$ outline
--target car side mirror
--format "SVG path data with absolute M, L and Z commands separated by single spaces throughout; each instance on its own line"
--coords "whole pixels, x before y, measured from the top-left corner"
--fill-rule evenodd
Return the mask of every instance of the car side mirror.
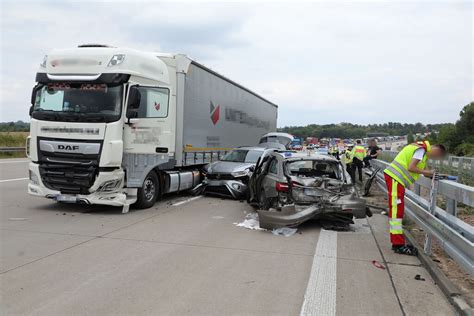
M 255 165 L 254 167 L 253 165 L 248 168 L 248 169 L 250 172 L 254 172 L 255 170 Z

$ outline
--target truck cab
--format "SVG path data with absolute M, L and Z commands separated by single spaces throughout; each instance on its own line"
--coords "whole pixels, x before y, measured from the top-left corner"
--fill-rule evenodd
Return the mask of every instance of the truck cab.
M 245 88 L 181 54 L 167 54 L 92 44 L 87 44 L 71 49 L 52 50 L 43 60 L 36 75 L 36 84 L 32 90 L 30 114 L 31 118 L 30 135 L 27 141 L 27 155 L 30 159 L 28 193 L 64 202 L 121 206 L 125 213 L 133 203 L 139 208 L 150 208 L 162 194 L 187 190 L 201 182 L 199 170 L 203 165 L 218 159 L 228 151 L 250 139 L 258 139 L 264 134 L 276 129 L 277 106 Z

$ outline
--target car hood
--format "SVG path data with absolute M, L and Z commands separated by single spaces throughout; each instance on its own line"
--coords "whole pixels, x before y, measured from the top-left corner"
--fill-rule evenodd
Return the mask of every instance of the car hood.
M 222 161 L 219 161 L 212 163 L 208 166 L 207 171 L 209 173 L 228 173 L 242 171 L 247 169 L 250 167 L 255 165 L 255 163 L 246 163 L 236 162 Z

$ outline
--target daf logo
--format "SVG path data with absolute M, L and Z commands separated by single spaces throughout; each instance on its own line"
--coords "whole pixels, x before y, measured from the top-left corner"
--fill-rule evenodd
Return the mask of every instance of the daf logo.
M 75 151 L 79 149 L 79 146 L 77 145 L 66 145 L 60 144 L 58 145 L 57 146 L 58 150 L 64 150 Z

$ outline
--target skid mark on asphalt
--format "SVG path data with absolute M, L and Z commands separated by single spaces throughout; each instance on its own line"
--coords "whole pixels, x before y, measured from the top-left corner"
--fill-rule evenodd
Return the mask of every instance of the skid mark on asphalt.
M 23 180 L 27 180 L 30 178 L 13 178 L 15 179 L 10 179 L 0 180 L 0 183 L 8 182 L 19 181 Z
M 319 236 L 314 256 L 310 275 L 300 315 L 336 315 L 336 293 L 337 271 L 337 231 L 322 230 Z

